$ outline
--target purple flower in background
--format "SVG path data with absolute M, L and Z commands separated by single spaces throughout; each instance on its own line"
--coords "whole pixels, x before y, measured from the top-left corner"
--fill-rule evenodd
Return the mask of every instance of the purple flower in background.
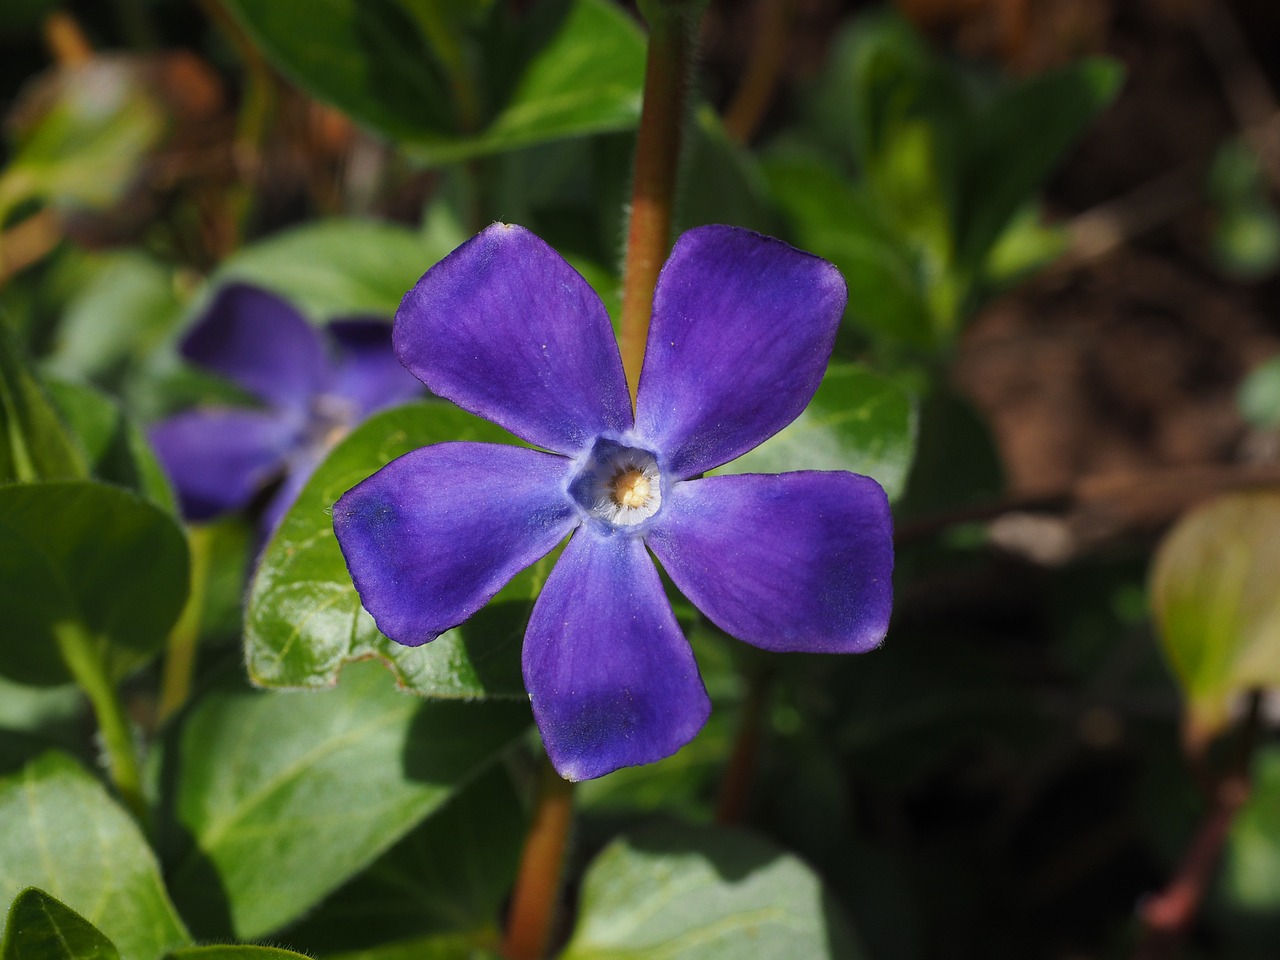
M 525 682 L 548 755 L 566 779 L 586 779 L 669 756 L 697 734 L 711 707 L 690 648 L 675 620 L 650 550 L 679 589 L 716 625 L 741 640 L 772 651 L 861 652 L 877 646 L 886 631 L 891 606 L 892 522 L 885 493 L 872 479 L 840 471 L 701 477 L 773 436 L 804 409 L 822 380 L 847 296 L 843 279 L 831 264 L 768 237 L 726 226 L 701 227 L 680 237 L 658 281 L 634 418 L 607 312 L 587 283 L 545 243 L 523 228 L 496 223 L 434 266 L 405 297 L 395 319 L 394 342 L 400 360 L 435 392 L 548 451 L 468 442 L 440 443 L 404 455 L 346 493 L 334 507 L 334 528 L 361 599 L 384 634 L 405 645 L 423 644 L 477 612 L 510 579 L 573 533 L 534 606 L 522 649 Z
M 420 395 L 423 386 L 400 365 L 392 349 L 390 324 L 376 319 L 338 320 L 319 332 L 282 298 L 258 288 L 237 284 L 223 287 L 181 343 L 180 351 L 189 362 L 235 383 L 264 404 L 260 407 L 208 407 L 184 412 L 154 425 L 149 436 L 176 489 L 186 518 L 197 521 L 246 507 L 267 485 L 280 480 L 280 487 L 266 507 L 264 529 L 272 530 L 327 452 L 339 438 L 375 410 Z

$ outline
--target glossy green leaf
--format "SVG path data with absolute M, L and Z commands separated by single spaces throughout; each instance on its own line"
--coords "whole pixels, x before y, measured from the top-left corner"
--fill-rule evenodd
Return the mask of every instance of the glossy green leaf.
M 331 527 L 331 505 L 347 490 L 396 457 L 427 444 L 450 440 L 505 442 L 513 439 L 503 430 L 450 404 L 425 402 L 385 412 L 367 421 L 344 440 L 314 474 L 264 551 L 250 590 L 246 622 L 246 660 L 253 682 L 264 686 L 317 688 L 333 685 L 344 663 L 376 656 L 389 664 L 402 685 L 416 693 L 437 697 L 525 697 L 520 669 L 520 648 L 532 602 L 551 567 L 545 559 L 520 575 L 480 613 L 423 647 L 406 648 L 382 636 L 360 603 Z
M 65 381 L 52 380 L 46 386 L 58 410 L 87 457 L 90 472 L 93 478 L 130 489 L 173 514 L 177 514 L 177 504 L 167 476 L 142 432 L 126 415 L 118 403 L 108 396 L 89 386 Z
M 26 683 L 57 683 L 70 678 L 57 653 L 55 630 L 61 623 L 78 622 L 94 637 L 109 674 L 118 678 L 149 659 L 161 646 L 184 603 L 188 589 L 188 554 L 185 536 L 171 514 L 123 489 L 91 482 L 57 482 L 0 486 L 0 603 L 7 642 L 0 644 L 0 672 Z
M 75 445 L 44 391 L 25 363 L 13 336 L 4 324 L 0 324 L 0 482 L 75 479 L 87 477 L 87 468 L 82 451 Z
M 0 946 L 0 960 L 117 960 L 121 956 L 113 943 L 94 926 L 69 907 L 33 886 L 21 892 L 14 900 L 9 910 L 3 942 Z
M 201 936 L 258 938 L 294 920 L 357 873 L 448 800 L 527 727 L 531 717 L 527 704 L 424 701 L 396 690 L 392 677 L 378 664 L 348 665 L 336 689 L 304 693 L 249 691 L 236 682 L 216 689 L 196 705 L 166 747 L 164 775 L 173 786 L 172 810 L 175 829 L 189 843 L 176 842 L 168 873 L 175 898 Z
M 375 948 L 387 943 L 452 932 L 487 933 L 497 941 L 501 907 L 514 881 L 527 827 L 525 811 L 507 770 L 500 764 L 463 787 L 450 801 L 347 884 L 324 901 L 309 917 L 280 935 L 281 940 L 296 948 L 319 954 Z
M 1232 906 L 1251 914 L 1273 914 L 1280 909 L 1280 749 L 1272 746 L 1259 751 L 1254 758 L 1250 796 L 1233 821 L 1227 844 L 1220 886 Z
M 1114 61 L 1094 57 L 1031 80 L 1002 92 L 986 110 L 977 113 L 964 141 L 962 172 L 955 189 L 958 261 L 966 270 L 976 269 L 1017 210 L 1033 196 L 1087 126 L 1114 100 L 1125 76 L 1122 67 Z
M 62 311 L 52 353 L 42 366 L 45 371 L 70 379 L 108 382 L 131 365 L 140 363 L 161 344 L 181 314 L 183 299 L 176 286 L 174 270 L 135 249 L 87 256 L 84 268 L 92 275 L 75 291 Z
M 140 74 L 126 59 L 101 57 L 47 79 L 37 108 L 34 97 L 28 102 L 29 114 L 21 124 L 10 162 L 0 175 L 0 223 L 13 206 L 33 197 L 100 209 L 117 202 L 138 175 L 141 159 L 164 135 L 164 110 L 146 89 Z
M 635 832 L 614 842 L 597 857 L 584 877 L 577 926 L 560 960 L 602 960 L 626 957 L 633 960 L 734 958 L 738 960 L 824 960 L 862 956 L 815 874 L 803 862 L 756 837 L 728 829 L 663 826 Z
M 845 277 L 849 291 L 848 317 L 875 336 L 919 346 L 929 346 L 935 341 L 922 273 L 917 258 L 890 227 L 867 196 L 827 166 L 807 160 L 775 160 L 764 167 L 773 197 L 790 227 L 788 238 L 804 249 L 832 261 Z
M 1156 552 L 1151 577 L 1151 601 L 1166 653 L 1186 699 L 1185 718 L 1189 742 L 1201 744 L 1228 725 L 1233 702 L 1249 689 L 1280 685 L 1280 520 L 1280 492 L 1262 491 L 1225 495 L 1189 513 L 1171 530 Z
M 205 946 L 189 947 L 174 951 L 167 955 L 166 960 L 308 960 L 307 955 L 278 947 L 246 944 L 215 944 Z
M 19 773 L 0 782 L 0 902 L 7 902 L 26 887 L 37 886 L 94 925 L 117 946 L 122 960 L 157 960 L 165 952 L 191 942 L 165 891 L 156 860 L 133 819 L 108 796 L 98 781 L 68 757 L 50 752 Z
M 801 415 L 774 437 L 713 473 L 778 473 L 799 470 L 845 470 L 873 477 L 883 486 L 892 501 L 902 493 L 913 458 L 917 427 L 916 407 L 910 394 L 897 382 L 855 364 L 834 364 L 827 372 L 813 400 Z
M 639 30 L 622 11 L 604 0 L 554 0 L 536 5 L 508 29 L 481 29 L 467 18 L 424 16 L 441 12 L 417 0 L 229 0 L 228 6 L 277 66 L 303 87 L 430 164 L 453 161 L 554 139 L 628 127 L 637 123 L 645 48 Z M 473 51 L 477 65 L 466 64 L 467 51 Z
M 334 219 L 315 222 L 286 231 L 244 247 L 221 265 L 215 277 L 217 282 L 241 281 L 255 284 L 276 292 L 316 319 L 357 315 L 392 316 L 404 295 L 426 270 L 465 238 L 450 236 L 429 238 L 398 225 L 371 220 Z

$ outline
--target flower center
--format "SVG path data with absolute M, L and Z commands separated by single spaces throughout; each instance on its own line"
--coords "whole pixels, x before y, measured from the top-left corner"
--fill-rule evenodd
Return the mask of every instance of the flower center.
M 662 478 L 654 455 L 645 450 L 625 446 L 614 441 L 600 438 L 585 458 L 578 473 L 570 483 L 569 492 L 585 514 L 612 527 L 635 527 L 656 514 L 662 502 Z
M 614 502 L 621 507 L 633 509 L 644 507 L 649 501 L 651 493 L 651 484 L 649 479 L 641 469 L 629 468 L 615 476 L 609 486 Z

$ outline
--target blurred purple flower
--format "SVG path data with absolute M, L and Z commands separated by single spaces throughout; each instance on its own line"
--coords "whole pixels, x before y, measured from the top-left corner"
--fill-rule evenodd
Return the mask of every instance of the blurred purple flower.
M 523 228 L 497 223 L 435 265 L 402 300 L 393 335 L 400 360 L 435 392 L 552 452 L 469 442 L 443 443 L 409 452 L 346 493 L 334 507 L 334 528 L 361 599 L 384 634 L 405 645 L 424 644 L 476 612 L 510 579 L 573 533 L 532 610 L 523 648 L 524 679 L 548 754 L 560 774 L 575 781 L 667 757 L 691 740 L 711 709 L 691 649 L 681 633 L 646 545 L 679 589 L 712 621 L 738 639 L 774 651 L 861 652 L 880 644 L 891 607 L 892 523 L 885 494 L 873 479 L 844 472 L 800 472 L 781 475 L 700 476 L 765 441 L 800 414 L 821 382 L 847 296 L 843 278 L 828 262 L 744 229 L 710 225 L 681 236 L 659 278 L 634 419 L 618 351 L 604 306 L 585 281 L 545 243 Z
M 281 482 L 263 514 L 264 529 L 273 530 L 314 470 L 338 439 L 374 411 L 422 393 L 422 385 L 400 365 L 392 349 L 390 324 L 376 319 L 335 320 L 321 334 L 281 297 L 254 287 L 237 284 L 223 287 L 181 343 L 180 352 L 190 363 L 230 380 L 262 402 L 262 407 L 208 407 L 184 412 L 154 425 L 149 436 L 175 487 L 185 516 L 195 522 L 245 507 L 272 482 Z

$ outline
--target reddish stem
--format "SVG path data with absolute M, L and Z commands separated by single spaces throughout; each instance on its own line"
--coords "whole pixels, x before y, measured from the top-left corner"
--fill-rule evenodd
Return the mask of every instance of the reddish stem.
M 688 73 L 694 46 L 693 27 L 697 5 L 657 2 L 645 5 L 650 29 L 641 119 L 638 130 L 630 218 L 622 293 L 620 346 L 633 406 L 643 360 L 657 276 L 670 248 L 673 209 L 688 88 Z
M 562 779 L 544 757 L 538 800 L 530 830 L 527 836 L 514 891 L 502 953 L 505 960 L 543 960 L 550 942 L 561 883 L 562 870 L 573 812 L 573 784 Z

